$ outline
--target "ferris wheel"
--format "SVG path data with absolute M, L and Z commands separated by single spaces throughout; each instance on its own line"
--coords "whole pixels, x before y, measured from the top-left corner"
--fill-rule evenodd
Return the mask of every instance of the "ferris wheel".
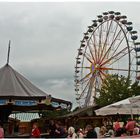
M 78 54 L 76 58 L 75 73 L 75 83 L 76 99 L 79 106 L 87 106 L 94 105 L 94 97 L 99 96 L 99 89 L 101 88 L 103 80 L 110 74 L 115 74 L 122 75 L 128 77 L 132 80 L 140 80 L 140 42 L 137 42 L 137 31 L 133 30 L 132 22 L 127 20 L 127 16 L 123 15 L 119 12 L 109 11 L 97 16 L 97 19 L 92 21 L 92 25 L 88 27 L 87 31 L 84 35 L 83 39 L 81 40 L 81 44 L 78 50 Z

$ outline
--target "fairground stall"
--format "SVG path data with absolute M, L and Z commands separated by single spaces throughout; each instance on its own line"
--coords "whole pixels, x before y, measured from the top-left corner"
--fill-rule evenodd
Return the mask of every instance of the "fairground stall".
M 43 110 L 51 110 L 62 109 L 66 109 L 70 110 L 72 106 L 71 102 L 55 98 L 52 97 L 34 85 L 28 80 L 23 76 L 15 70 L 7 63 L 6 65 L 1 68 L 0 69 L 0 119 L 1 121 L 4 125 L 5 131 L 5 135 L 6 135 L 10 134 L 8 126 L 9 128 L 8 116 L 14 112 L 27 112 L 32 111 L 39 112 L 39 116 Z

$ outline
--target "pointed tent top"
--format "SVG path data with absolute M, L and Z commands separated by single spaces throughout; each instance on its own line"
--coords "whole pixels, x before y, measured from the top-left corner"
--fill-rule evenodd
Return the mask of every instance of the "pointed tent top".
M 9 64 L 10 48 L 11 40 L 9 40 L 8 48 L 7 61 L 6 65 L 1 68 L 0 69 L 0 97 L 8 98 L 12 98 L 11 97 L 22 99 L 20 98 L 30 98 L 34 99 L 36 98 L 40 99 L 45 98 L 49 95 L 47 94 L 34 85 L 28 80 L 23 76 L 12 68 Z
M 8 48 L 7 61 L 7 66 L 9 64 L 9 60 L 10 52 L 10 48 L 11 40 L 9 40 Z
M 4 67 L 0 68 L 0 97 L 9 98 L 13 97 L 11 98 L 26 99 L 35 99 L 35 98 L 39 99 L 43 99 L 47 97 L 49 95 L 47 94 L 34 85 L 28 80 L 26 78 L 16 71 L 9 65 L 5 65 Z

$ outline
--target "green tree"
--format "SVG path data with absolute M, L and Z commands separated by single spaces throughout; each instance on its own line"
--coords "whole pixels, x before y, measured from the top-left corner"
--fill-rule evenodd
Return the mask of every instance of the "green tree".
M 100 92 L 100 96 L 97 98 L 95 98 L 95 101 L 98 106 L 102 107 L 116 102 L 121 100 L 125 99 L 134 95 L 134 93 L 131 89 L 130 86 L 131 88 L 130 84 L 131 86 L 131 80 L 130 80 L 127 78 L 123 76 L 118 76 L 116 73 L 115 75 L 111 75 L 106 78 L 103 82 L 102 87 L 99 91 Z M 137 86 L 135 85 L 134 87 L 136 88 Z
M 140 95 L 140 86 L 138 81 L 134 82 L 131 86 L 131 91 L 129 92 L 133 93 L 131 94 L 136 96 Z
M 62 116 L 67 114 L 70 112 L 66 109 L 62 109 L 64 110 L 52 110 L 54 111 L 51 110 L 43 111 L 42 114 L 43 117 L 54 118 Z

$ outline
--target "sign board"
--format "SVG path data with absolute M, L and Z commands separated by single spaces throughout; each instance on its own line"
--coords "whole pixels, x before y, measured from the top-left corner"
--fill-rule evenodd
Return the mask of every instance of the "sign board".
M 15 100 L 15 105 L 20 106 L 33 106 L 37 105 L 37 102 L 33 100 Z
M 4 105 L 8 102 L 5 101 L 8 101 L 4 99 L 0 99 L 0 105 Z
M 57 102 L 51 102 L 51 105 L 54 107 L 59 107 L 59 103 Z
M 61 103 L 60 105 L 62 109 L 66 109 L 67 108 L 67 104 Z

